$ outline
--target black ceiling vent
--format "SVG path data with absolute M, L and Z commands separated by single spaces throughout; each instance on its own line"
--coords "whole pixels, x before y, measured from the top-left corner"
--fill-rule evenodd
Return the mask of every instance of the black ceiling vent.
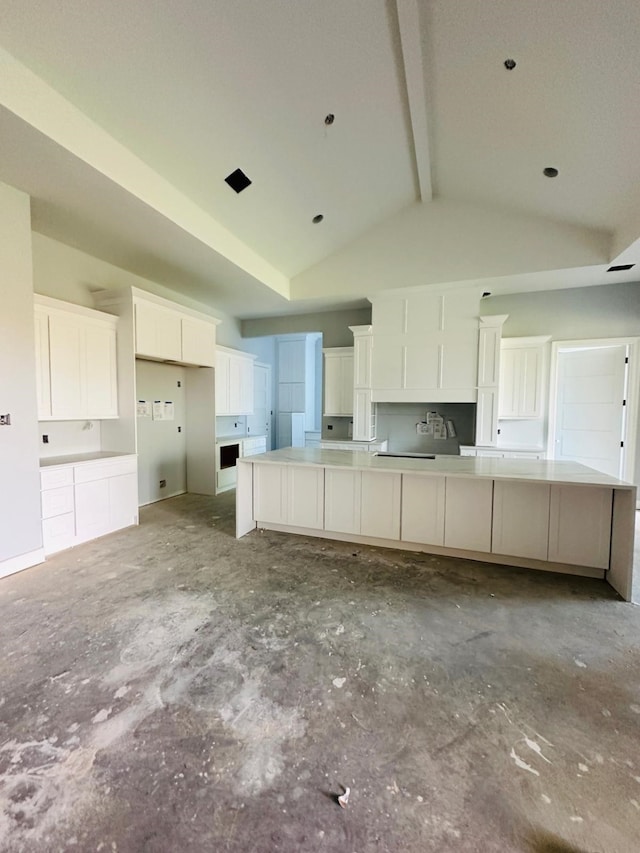
M 252 182 L 242 170 L 238 168 L 225 178 L 225 182 L 237 193 L 241 192 L 249 186 Z
M 626 271 L 634 267 L 636 265 L 633 263 L 629 264 L 616 265 L 612 266 L 607 269 L 608 272 Z

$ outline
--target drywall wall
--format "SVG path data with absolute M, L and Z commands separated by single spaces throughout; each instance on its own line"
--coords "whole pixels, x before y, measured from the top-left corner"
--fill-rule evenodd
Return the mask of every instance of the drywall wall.
M 128 286 L 134 286 L 198 311 L 215 316 L 222 320 L 216 331 L 218 344 L 241 348 L 240 324 L 236 319 L 201 304 L 182 295 L 177 286 L 175 291 L 45 236 L 34 232 L 33 237 L 33 289 L 37 293 L 95 309 L 92 293 L 101 290 L 115 290 Z
M 360 309 L 349 309 L 337 311 L 322 312 L 247 320 L 241 321 L 241 330 L 244 338 L 251 338 L 272 335 L 283 335 L 295 333 L 305 333 L 322 332 L 324 347 L 353 346 L 353 335 L 348 326 L 357 325 L 366 325 L 371 323 L 371 305 Z
M 35 367 L 34 317 L 32 279 L 30 205 L 29 196 L 0 183 L 0 273 L 2 284 L 2 304 L 0 312 L 0 414 L 11 414 L 10 426 L 0 426 L 0 478 L 5 487 L 0 490 L 0 575 L 40 562 L 43 557 L 39 552 L 42 546 Z
M 636 336 L 640 336 L 640 282 L 608 285 L 487 297 L 481 301 L 481 315 L 496 314 L 509 314 L 503 329 L 503 337 L 513 337 L 533 335 L 551 335 L 553 340 L 563 340 Z

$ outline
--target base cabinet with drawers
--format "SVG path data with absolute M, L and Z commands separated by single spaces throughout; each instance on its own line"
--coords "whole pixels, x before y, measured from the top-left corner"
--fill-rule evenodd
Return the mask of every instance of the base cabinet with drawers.
M 70 463 L 40 468 L 43 540 L 45 553 L 50 554 L 128 526 L 138 524 L 137 458 L 132 455 L 105 458 L 86 462 Z

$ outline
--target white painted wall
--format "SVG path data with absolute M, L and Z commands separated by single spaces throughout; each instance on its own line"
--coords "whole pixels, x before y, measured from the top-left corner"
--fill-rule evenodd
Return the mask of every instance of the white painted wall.
M 30 203 L 28 195 L 0 183 L 0 288 L 2 296 L 0 311 L 0 414 L 10 413 L 12 425 L 0 427 L 0 477 L 3 487 L 0 491 L 0 575 L 38 562 L 44 557 L 38 553 L 42 546 L 38 451 L 38 428 L 36 398 L 31 245 Z
M 179 284 L 172 290 L 45 236 L 34 232 L 33 237 L 33 290 L 38 293 L 95 309 L 92 292 L 99 290 L 115 290 L 128 286 L 137 287 L 190 308 L 219 317 L 222 321 L 216 330 L 217 342 L 222 345 L 242 349 L 239 321 L 223 313 L 183 296 L 179 291 Z
M 348 327 L 354 325 L 366 325 L 371 323 L 371 305 L 366 307 L 333 311 L 243 320 L 241 324 L 242 334 L 246 339 L 263 336 L 321 332 L 324 347 L 353 346 L 353 334 Z M 249 349 L 246 340 L 243 348 Z

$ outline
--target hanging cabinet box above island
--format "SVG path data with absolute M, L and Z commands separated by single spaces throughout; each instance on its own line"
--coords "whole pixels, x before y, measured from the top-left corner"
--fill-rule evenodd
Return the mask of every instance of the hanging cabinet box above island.
M 480 288 L 431 289 L 408 290 L 382 294 L 372 298 L 372 402 L 477 402 L 479 313 Z

